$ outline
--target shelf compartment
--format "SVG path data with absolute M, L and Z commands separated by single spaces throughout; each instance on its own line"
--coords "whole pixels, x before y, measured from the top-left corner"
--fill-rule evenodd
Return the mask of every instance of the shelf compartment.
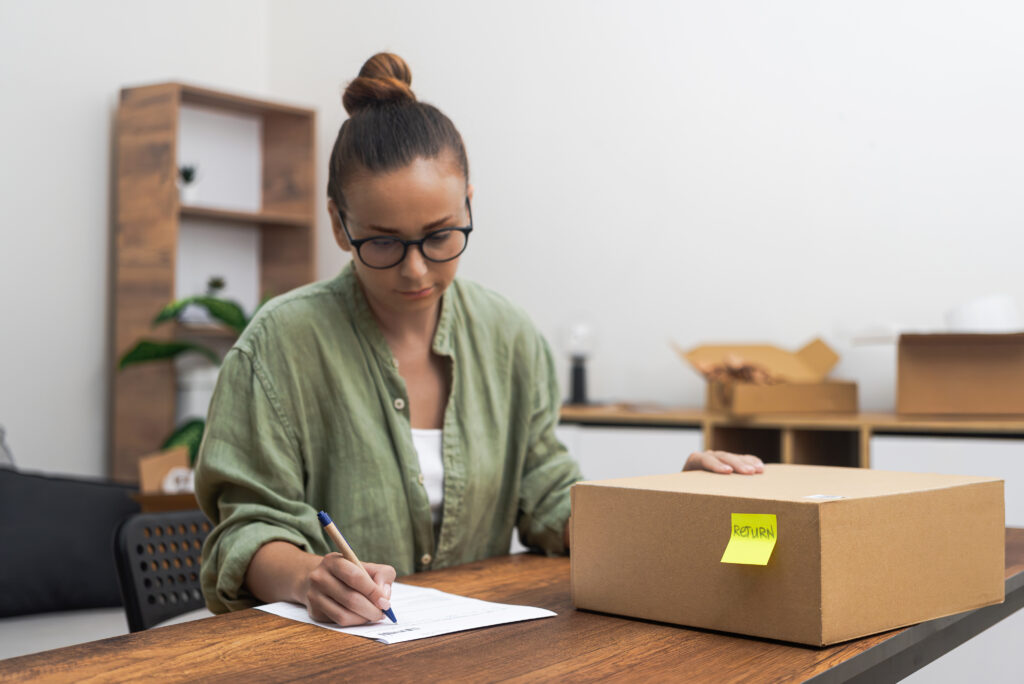
M 111 264 L 113 326 L 111 357 L 115 361 L 141 338 L 200 338 L 210 346 L 230 345 L 233 334 L 210 330 L 152 329 L 152 318 L 175 296 L 182 223 L 252 226 L 259 234 L 259 296 L 276 295 L 314 280 L 314 240 L 317 196 L 315 185 L 315 111 L 178 83 L 166 83 L 122 89 L 115 133 L 116 211 Z M 229 196 L 221 206 L 242 208 L 219 208 L 213 198 L 182 206 L 176 185 L 181 137 L 179 129 L 182 109 L 192 106 L 223 114 L 241 114 L 260 118 L 260 155 L 245 164 L 259 164 L 259 172 L 246 175 L 259 180 L 258 199 L 232 206 Z M 176 386 L 172 365 L 155 364 L 159 369 L 140 367 L 113 373 L 110 418 L 111 474 L 116 481 L 137 482 L 139 456 L 154 451 L 174 427 Z
M 860 466 L 861 436 L 860 431 L 839 430 L 820 430 L 790 429 L 784 437 L 783 462 L 797 464 L 855 467 Z
M 298 228 L 311 228 L 314 221 L 313 217 L 308 215 L 269 211 L 252 212 L 233 210 L 220 209 L 212 207 L 189 205 L 181 205 L 178 210 L 182 218 L 204 219 L 234 223 L 283 226 Z
M 782 442 L 780 430 L 768 429 L 715 425 L 711 427 L 709 435 L 710 439 L 706 445 L 706 449 L 724 451 L 739 454 L 748 454 L 757 456 L 765 463 L 782 463 Z

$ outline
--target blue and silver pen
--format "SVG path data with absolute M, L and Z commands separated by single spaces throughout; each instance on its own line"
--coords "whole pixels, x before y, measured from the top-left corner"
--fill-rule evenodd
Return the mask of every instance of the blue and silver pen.
M 317 515 L 319 521 L 340 552 L 343 557 L 353 563 L 366 572 L 365 569 L 354 552 L 348 544 L 328 514 L 321 510 Z M 383 609 L 384 614 L 394 623 L 398 622 L 391 608 Z M 369 573 L 366 574 L 369 579 Z

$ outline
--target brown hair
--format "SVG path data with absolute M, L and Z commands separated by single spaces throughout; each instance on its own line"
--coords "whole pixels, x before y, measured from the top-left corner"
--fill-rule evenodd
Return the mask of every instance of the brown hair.
M 342 189 L 353 176 L 363 172 L 384 173 L 405 167 L 417 158 L 435 159 L 444 152 L 451 152 L 468 183 L 468 163 L 462 138 L 450 119 L 434 106 L 417 101 L 410 87 L 412 78 L 410 69 L 402 57 L 389 53 L 378 53 L 365 62 L 356 78 L 345 89 L 341 102 L 351 117 L 341 125 L 329 162 L 328 197 L 334 200 L 340 212 L 346 208 Z

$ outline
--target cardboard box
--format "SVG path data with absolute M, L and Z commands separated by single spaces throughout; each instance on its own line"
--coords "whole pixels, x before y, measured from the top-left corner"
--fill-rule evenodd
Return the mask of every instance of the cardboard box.
M 957 334 L 906 334 L 900 336 L 898 348 L 897 412 L 901 414 L 1024 415 L 1024 334 Z
M 140 491 L 144 494 L 164 493 L 164 479 L 175 469 L 189 469 L 189 451 L 187 446 L 179 446 L 144 456 L 138 458 L 139 469 Z
M 169 493 L 164 491 L 165 481 L 174 470 L 178 475 L 177 481 L 183 473 L 189 469 L 189 451 L 187 446 L 178 446 L 167 450 L 139 457 L 139 468 L 140 492 L 131 496 L 139 504 L 142 512 L 160 512 L 176 510 L 189 510 L 199 508 L 193 492 L 175 492 Z
M 689 351 L 683 351 L 677 348 L 677 352 L 699 371 L 709 365 L 720 365 L 733 358 L 763 370 L 773 378 L 782 381 L 777 384 L 756 384 L 734 381 L 728 382 L 708 381 L 705 407 L 711 411 L 719 411 L 740 415 L 780 413 L 852 413 L 858 410 L 857 384 L 853 382 L 824 380 L 840 358 L 824 341 L 817 339 L 794 353 L 770 345 L 703 345 Z
M 705 405 L 707 410 L 724 412 L 739 416 L 748 415 L 782 413 L 854 413 L 858 411 L 857 383 L 844 381 L 824 381 L 813 383 L 788 383 L 772 385 L 708 382 Z
M 723 476 L 702 471 L 578 483 L 572 488 L 571 551 L 572 598 L 576 608 L 820 646 L 835 643 L 1003 601 L 1004 592 L 1004 527 L 1003 482 L 994 478 L 890 472 L 848 468 L 768 464 L 762 476 Z M 722 561 L 725 550 L 774 542 L 765 566 Z M 774 530 L 733 524 L 733 514 L 775 515 Z

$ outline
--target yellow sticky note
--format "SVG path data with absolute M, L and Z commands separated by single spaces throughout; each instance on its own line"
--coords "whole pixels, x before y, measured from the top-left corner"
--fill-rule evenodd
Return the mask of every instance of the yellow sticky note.
M 731 535 L 727 546 L 721 559 L 722 563 L 761 565 L 767 564 L 778 539 L 777 519 L 775 514 L 742 514 L 732 513 L 731 518 Z

